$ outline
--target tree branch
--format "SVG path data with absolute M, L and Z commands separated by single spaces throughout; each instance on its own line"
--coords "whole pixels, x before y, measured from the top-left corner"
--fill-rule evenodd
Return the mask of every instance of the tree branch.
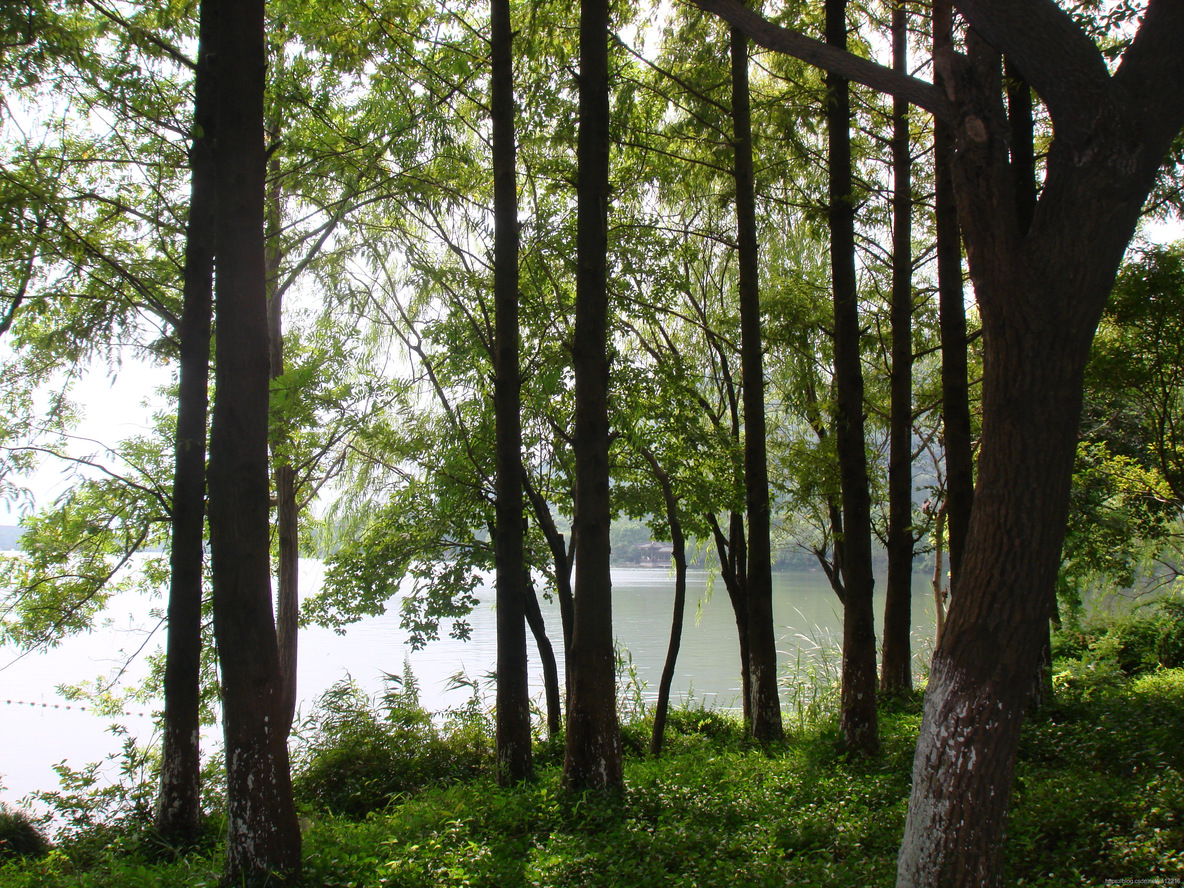
M 902 99 L 937 116 L 952 120 L 952 110 L 947 100 L 933 84 L 896 72 L 891 69 L 832 46 L 793 30 L 774 24 L 735 0 L 690 0 L 697 6 L 707 12 L 715 14 L 737 28 L 756 43 L 768 49 L 791 56 L 850 80 Z

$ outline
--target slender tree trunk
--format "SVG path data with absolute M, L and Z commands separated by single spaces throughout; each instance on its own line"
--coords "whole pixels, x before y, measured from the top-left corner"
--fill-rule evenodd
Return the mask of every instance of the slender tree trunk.
M 747 604 L 744 533 L 742 516 L 732 512 L 729 524 L 730 532 L 728 536 L 724 535 L 715 515 L 711 513 L 707 516 L 711 526 L 720 564 L 720 573 L 730 600 L 738 632 L 738 642 L 741 668 L 742 714 L 746 732 L 752 734 L 752 704 Z
M 944 503 L 938 510 L 935 517 L 935 543 L 934 556 L 935 560 L 932 581 L 932 585 L 935 607 L 935 633 L 934 644 L 935 648 L 940 645 L 945 623 L 947 604 L 947 592 L 943 567 L 944 541 L 946 530 L 946 509 Z
M 642 454 L 649 464 L 662 490 L 668 524 L 670 528 L 675 570 L 675 587 L 671 631 L 667 654 L 660 680 L 651 737 L 650 752 L 655 758 L 661 754 L 668 711 L 671 689 L 679 652 L 685 612 L 687 577 L 686 542 L 679 515 L 678 505 L 669 476 L 662 468 L 652 452 L 643 449 Z
M 572 348 L 575 383 L 575 424 L 574 447 L 576 478 L 574 529 L 577 539 L 572 643 L 567 660 L 569 683 L 568 724 L 563 783 L 568 790 L 620 788 L 623 782 L 621 741 L 616 709 L 615 662 L 613 645 L 609 531 L 610 517 L 607 398 L 609 385 L 607 267 L 607 226 L 609 183 L 609 105 L 608 60 L 609 8 L 607 0 L 582 0 L 580 18 L 579 127 L 577 151 L 577 247 L 576 316 Z
M 835 326 L 834 337 L 835 384 L 837 405 L 836 434 L 843 507 L 844 544 L 843 575 L 844 597 L 844 625 L 840 727 L 846 747 L 853 752 L 875 753 L 879 746 L 876 706 L 876 637 L 874 628 L 870 501 L 863 423 L 863 384 L 860 347 L 859 308 L 855 267 L 854 212 L 851 163 L 849 91 L 847 81 L 828 73 L 829 213 Z M 826 43 L 845 48 L 847 43 L 846 0 L 826 0 Z
M 545 497 L 536 490 L 523 468 L 522 477 L 523 486 L 531 504 L 536 520 L 543 532 L 551 552 L 556 586 L 556 594 L 559 601 L 565 656 L 570 650 L 574 619 L 573 614 L 574 606 L 572 584 L 574 537 L 570 546 L 557 528 Z
M 1031 225 L 1037 202 L 1033 107 L 1031 88 L 1009 62 L 1005 68 L 1010 137 L 1009 141 L 1016 206 L 1018 230 L 1023 234 L 1027 233 Z
M 213 574 L 214 629 L 221 669 L 227 776 L 228 828 L 225 879 L 231 884 L 264 882 L 273 873 L 299 872 L 301 840 L 292 796 L 286 736 L 280 729 L 282 689 L 270 589 L 268 452 L 268 398 L 269 380 L 264 231 L 265 167 L 263 124 L 265 61 L 263 0 L 204 0 L 216 9 L 212 35 L 218 66 L 215 160 L 217 188 L 217 299 L 216 394 L 210 443 L 209 516 Z
M 533 777 L 525 616 L 527 611 L 528 579 L 525 561 L 521 447 L 518 293 L 518 219 L 511 23 L 509 0 L 491 0 L 491 103 L 494 188 L 495 412 L 496 438 L 496 512 L 495 539 L 497 614 L 497 672 L 496 733 L 497 779 L 504 786 Z
M 894 97 L 892 154 L 894 175 L 891 330 L 892 352 L 890 387 L 889 513 L 887 539 L 888 566 L 880 688 L 887 693 L 912 689 L 911 648 L 911 624 L 912 574 L 914 553 L 912 455 L 912 273 L 911 222 L 912 212 L 909 107 L 906 101 Z M 907 13 L 903 0 L 896 0 L 892 12 L 893 68 L 904 74 L 908 74 L 907 37 Z
M 942 358 L 941 378 L 942 382 L 943 439 L 946 468 L 946 514 L 948 529 L 951 598 L 955 594 L 973 501 L 974 477 L 968 375 L 968 350 L 962 264 L 962 241 L 958 223 L 953 174 L 955 141 L 953 126 L 938 116 L 934 121 L 935 215 L 939 300 L 939 330 Z M 948 0 L 935 0 L 933 8 L 933 40 L 935 57 L 951 51 L 952 11 Z
M 732 107 L 738 241 L 739 295 L 743 386 L 746 503 L 748 520 L 747 607 L 749 673 L 753 738 L 764 744 L 784 738 L 777 684 L 777 659 L 772 594 L 769 490 L 767 468 L 762 341 L 759 290 L 759 267 L 748 72 L 747 37 L 733 27 L 731 35 Z
M 297 703 L 298 629 L 299 619 L 299 511 L 294 467 L 288 449 L 290 441 L 286 416 L 273 416 L 269 441 L 276 506 L 277 564 L 276 629 L 282 688 L 280 701 L 281 713 L 280 725 L 286 736 L 290 734 Z M 268 165 L 271 179 L 267 194 L 267 236 L 266 257 L 268 334 L 270 379 L 274 382 L 285 374 L 284 339 L 282 321 L 282 295 L 277 288 L 282 256 L 280 241 L 281 218 L 280 197 L 280 163 L 274 156 Z
M 528 581 L 526 604 L 526 619 L 535 640 L 539 652 L 544 675 L 544 690 L 547 709 L 548 736 L 554 738 L 562 732 L 562 716 L 557 664 L 552 644 L 547 634 L 545 625 L 533 583 Z
M 186 246 L 181 324 L 178 330 L 180 361 L 172 511 L 171 571 L 164 685 L 165 707 L 160 790 L 155 821 L 157 832 L 170 841 L 187 843 L 197 838 L 200 822 L 200 666 L 202 646 L 203 549 L 205 514 L 206 441 L 215 225 L 215 200 L 211 161 L 213 71 L 210 62 L 211 17 L 203 3 L 199 28 L 198 65 L 195 86 L 193 143 L 190 150 L 191 194 Z

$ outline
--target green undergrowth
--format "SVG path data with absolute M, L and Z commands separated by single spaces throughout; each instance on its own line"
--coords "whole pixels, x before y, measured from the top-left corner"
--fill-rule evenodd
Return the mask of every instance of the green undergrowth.
M 625 725 L 626 790 L 618 795 L 564 793 L 560 788 L 561 746 L 540 740 L 537 780 L 507 790 L 490 780 L 488 715 L 475 705 L 441 720 L 414 717 L 407 699 L 363 713 L 368 701 L 343 687 L 329 707 L 307 724 L 296 779 L 305 825 L 303 886 L 331 888 L 446 886 L 630 886 L 891 886 L 906 810 L 913 751 L 920 720 L 920 693 L 884 702 L 880 719 L 883 753 L 874 759 L 849 758 L 839 752 L 833 711 L 796 725 L 786 742 L 765 751 L 747 742 L 737 721 L 727 713 L 692 707 L 671 712 L 665 753 L 657 760 L 645 754 L 650 724 L 644 713 Z M 1055 700 L 1026 723 L 1006 840 L 1004 885 L 1103 885 L 1109 880 L 1172 879 L 1184 872 L 1184 669 L 1142 669 L 1130 675 L 1101 657 L 1057 661 Z M 96 839 L 63 843 L 38 859 L 17 860 L 0 866 L 0 888 L 214 886 L 220 877 L 220 848 L 215 840 L 188 854 L 164 848 L 130 826 Z

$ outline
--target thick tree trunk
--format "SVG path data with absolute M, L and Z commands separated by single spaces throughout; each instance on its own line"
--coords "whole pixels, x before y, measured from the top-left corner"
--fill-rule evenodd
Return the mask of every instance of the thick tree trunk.
M 914 544 L 913 522 L 912 439 L 912 333 L 911 166 L 908 103 L 898 98 L 893 100 L 893 137 L 892 152 L 894 176 L 891 335 L 889 494 L 889 513 L 887 539 L 888 565 L 880 688 L 887 693 L 912 689 L 911 648 L 911 609 Z M 893 68 L 907 74 L 907 12 L 902 0 L 892 6 Z
M 997 884 L 998 852 L 1014 766 L 1016 746 L 1059 564 L 1082 395 L 1082 376 L 1095 328 L 1156 173 L 1184 122 L 1184 3 L 1161 0 L 1147 3 L 1139 29 L 1113 73 L 1091 38 L 1053 0 L 957 0 L 969 27 L 966 56 L 945 50 L 935 53 L 935 87 L 909 81 L 792 34 L 787 36 L 733 1 L 695 0 L 699 6 L 723 9 L 726 17 L 766 42 L 913 99 L 953 123 L 958 145 L 955 194 L 984 331 L 983 422 L 978 485 L 948 620 L 934 657 L 914 766 L 912 795 L 898 865 L 898 888 L 969 888 Z M 1054 125 L 1043 187 L 1028 231 L 1020 232 L 999 80 L 998 52 L 1007 55 L 1041 98 Z
M 828 73 L 829 214 L 835 327 L 834 346 L 836 402 L 836 438 L 843 506 L 844 548 L 843 564 L 844 616 L 840 726 L 845 746 L 853 752 L 875 753 L 879 747 L 876 705 L 876 638 L 874 626 L 870 496 L 864 436 L 863 395 L 858 297 L 856 281 L 848 84 L 844 79 Z M 826 0 L 826 43 L 845 48 L 847 40 L 846 0 Z
M 524 550 L 524 524 L 521 467 L 520 374 L 519 365 L 518 240 L 516 160 L 511 26 L 509 0 L 491 0 L 491 101 L 494 190 L 494 297 L 495 304 L 494 389 L 496 452 L 496 518 L 494 539 L 496 567 L 497 633 L 496 748 L 498 782 L 504 786 L 533 777 L 525 616 L 527 607 L 528 581 Z
M 200 824 L 200 664 L 202 648 L 203 547 L 205 517 L 206 443 L 215 225 L 215 200 L 211 161 L 213 73 L 210 58 L 210 17 L 203 5 L 200 26 L 194 109 L 194 139 L 190 150 L 191 194 L 186 246 L 181 324 L 177 330 L 180 358 L 172 512 L 171 569 L 164 683 L 165 706 L 160 789 L 154 826 L 170 842 L 188 843 L 197 838 Z
M 290 734 L 297 702 L 298 631 L 299 617 L 299 511 L 294 467 L 288 449 L 287 417 L 274 416 L 269 443 L 272 458 L 274 491 L 276 502 L 277 568 L 276 629 L 282 688 L 280 700 L 281 714 L 280 726 L 286 736 Z M 267 224 L 266 261 L 268 333 L 270 378 L 274 382 L 285 374 L 284 338 L 282 320 L 282 294 L 277 290 L 281 259 L 280 233 L 281 225 L 279 162 L 274 156 L 269 165 L 271 180 L 267 195 Z
M 577 247 L 576 316 L 572 348 L 575 383 L 575 423 L 574 448 L 576 479 L 574 530 L 577 540 L 572 641 L 567 660 L 569 685 L 568 724 L 563 783 L 568 790 L 617 789 L 623 784 L 621 741 L 616 709 L 609 533 L 610 513 L 607 398 L 609 381 L 607 271 L 607 225 L 609 185 L 609 106 L 608 61 L 609 8 L 607 0 L 582 0 L 580 18 L 579 127 L 577 151 Z
M 1041 69 L 1044 51 L 1028 43 L 1029 28 L 1000 31 L 997 7 L 963 3 L 973 26 L 1001 40 L 997 47 L 984 47 L 971 32 L 968 64 L 951 64 L 941 76 L 959 108 L 957 174 L 958 206 L 984 329 L 983 427 L 975 501 L 958 584 L 934 659 L 914 766 L 913 789 L 898 866 L 898 886 L 994 886 L 998 881 L 1000 843 L 1013 774 L 1018 737 L 1045 637 L 1062 545 L 1081 406 L 1083 372 L 1095 328 L 1160 161 L 1184 121 L 1184 60 L 1177 51 L 1184 34 L 1184 7 L 1154 2 L 1118 74 L 1111 79 L 1093 46 L 1074 66 Z M 1030 226 L 1023 231 L 1017 205 L 995 50 L 1030 54 L 1016 64 L 1026 75 L 1041 75 L 1056 130 L 1046 165 L 1045 184 Z M 1039 46 L 1079 53 L 1078 32 L 1066 18 L 1053 17 L 1041 29 Z
M 934 119 L 935 221 L 939 300 L 939 330 L 942 358 L 943 439 L 946 469 L 946 513 L 948 532 L 951 597 L 956 588 L 973 500 L 974 477 L 968 375 L 968 349 L 964 296 L 961 235 L 958 224 L 953 175 L 955 141 L 952 124 L 939 117 Z M 936 0 L 933 9 L 933 37 L 935 57 L 951 50 L 952 11 L 948 0 Z
M 265 70 L 264 7 L 262 0 L 204 0 L 217 9 L 213 24 L 214 48 L 218 62 L 215 165 L 218 186 L 216 388 L 209 465 L 209 518 L 213 573 L 214 629 L 221 669 L 227 776 L 228 828 L 225 879 L 231 884 L 264 882 L 271 873 L 299 872 L 301 840 L 291 789 L 286 736 L 281 729 L 281 681 L 270 591 L 268 448 L 268 402 L 269 374 L 264 241 L 265 161 L 263 131 L 263 95 Z
M 772 594 L 769 491 L 766 446 L 763 357 L 759 289 L 759 267 L 748 72 L 747 37 L 733 27 L 731 31 L 732 114 L 734 135 L 734 166 L 738 243 L 739 295 L 743 389 L 746 509 L 748 518 L 746 603 L 751 723 L 752 736 L 763 744 L 784 738 L 777 684 L 777 663 Z
M 898 886 L 993 886 L 998 870 L 998 853 L 1012 779 L 1018 737 L 1047 620 L 1046 592 L 1055 583 L 1076 440 L 1083 344 L 1051 327 L 1029 332 L 1003 328 L 992 339 L 992 357 L 984 384 L 984 424 L 977 498 L 960 581 L 932 663 L 924 718 L 914 766 L 914 783 L 900 859 Z

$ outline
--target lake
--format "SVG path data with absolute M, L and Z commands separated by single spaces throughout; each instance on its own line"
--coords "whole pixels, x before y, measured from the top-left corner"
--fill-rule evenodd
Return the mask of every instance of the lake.
M 52 652 L 22 657 L 10 648 L 0 648 L 0 705 L 5 709 L 5 728 L 0 734 L 0 798 L 11 804 L 34 790 L 58 787 L 52 765 L 66 759 L 74 769 L 119 749 L 122 741 L 107 730 L 115 720 L 143 742 L 152 740 L 152 713 L 144 707 L 118 719 L 97 716 L 63 700 L 55 691 L 60 684 L 110 674 L 124 660 L 119 652 L 151 651 L 163 643 L 164 630 L 148 611 L 161 603 L 137 599 L 115 603 L 110 613 L 120 615 L 95 632 L 68 640 Z M 469 619 L 473 636 L 465 643 L 445 636 L 413 653 L 399 624 L 397 601 L 387 614 L 349 626 L 344 636 L 319 627 L 301 631 L 298 679 L 302 712 L 308 712 L 317 696 L 347 674 L 372 693 L 382 690 L 384 673 L 401 674 L 406 660 L 419 682 L 422 705 L 433 712 L 465 704 L 471 692 L 448 688 L 448 678 L 460 672 L 481 682 L 493 671 L 496 657 L 492 583 Z M 739 655 L 734 619 L 724 586 L 715 572 L 693 571 L 689 573 L 687 612 L 673 692 L 675 700 L 691 697 L 712 707 L 740 707 Z M 837 675 L 842 621 L 839 603 L 822 572 L 774 573 L 774 603 L 780 671 L 783 680 L 824 663 Z M 672 575 L 661 568 L 613 569 L 614 626 L 619 645 L 629 653 L 643 696 L 655 698 L 668 644 L 674 584 Z M 931 650 L 934 615 L 928 578 L 918 574 L 913 581 L 914 650 L 921 659 Z M 305 595 L 315 594 L 324 573 L 320 561 L 301 561 L 301 585 Z M 558 603 L 542 602 L 548 631 L 562 665 Z M 533 691 L 541 702 L 542 682 L 537 652 L 531 641 L 530 664 Z M 877 580 L 877 629 L 883 620 L 883 578 Z M 137 682 L 146 670 L 139 662 L 128 669 L 123 681 Z

